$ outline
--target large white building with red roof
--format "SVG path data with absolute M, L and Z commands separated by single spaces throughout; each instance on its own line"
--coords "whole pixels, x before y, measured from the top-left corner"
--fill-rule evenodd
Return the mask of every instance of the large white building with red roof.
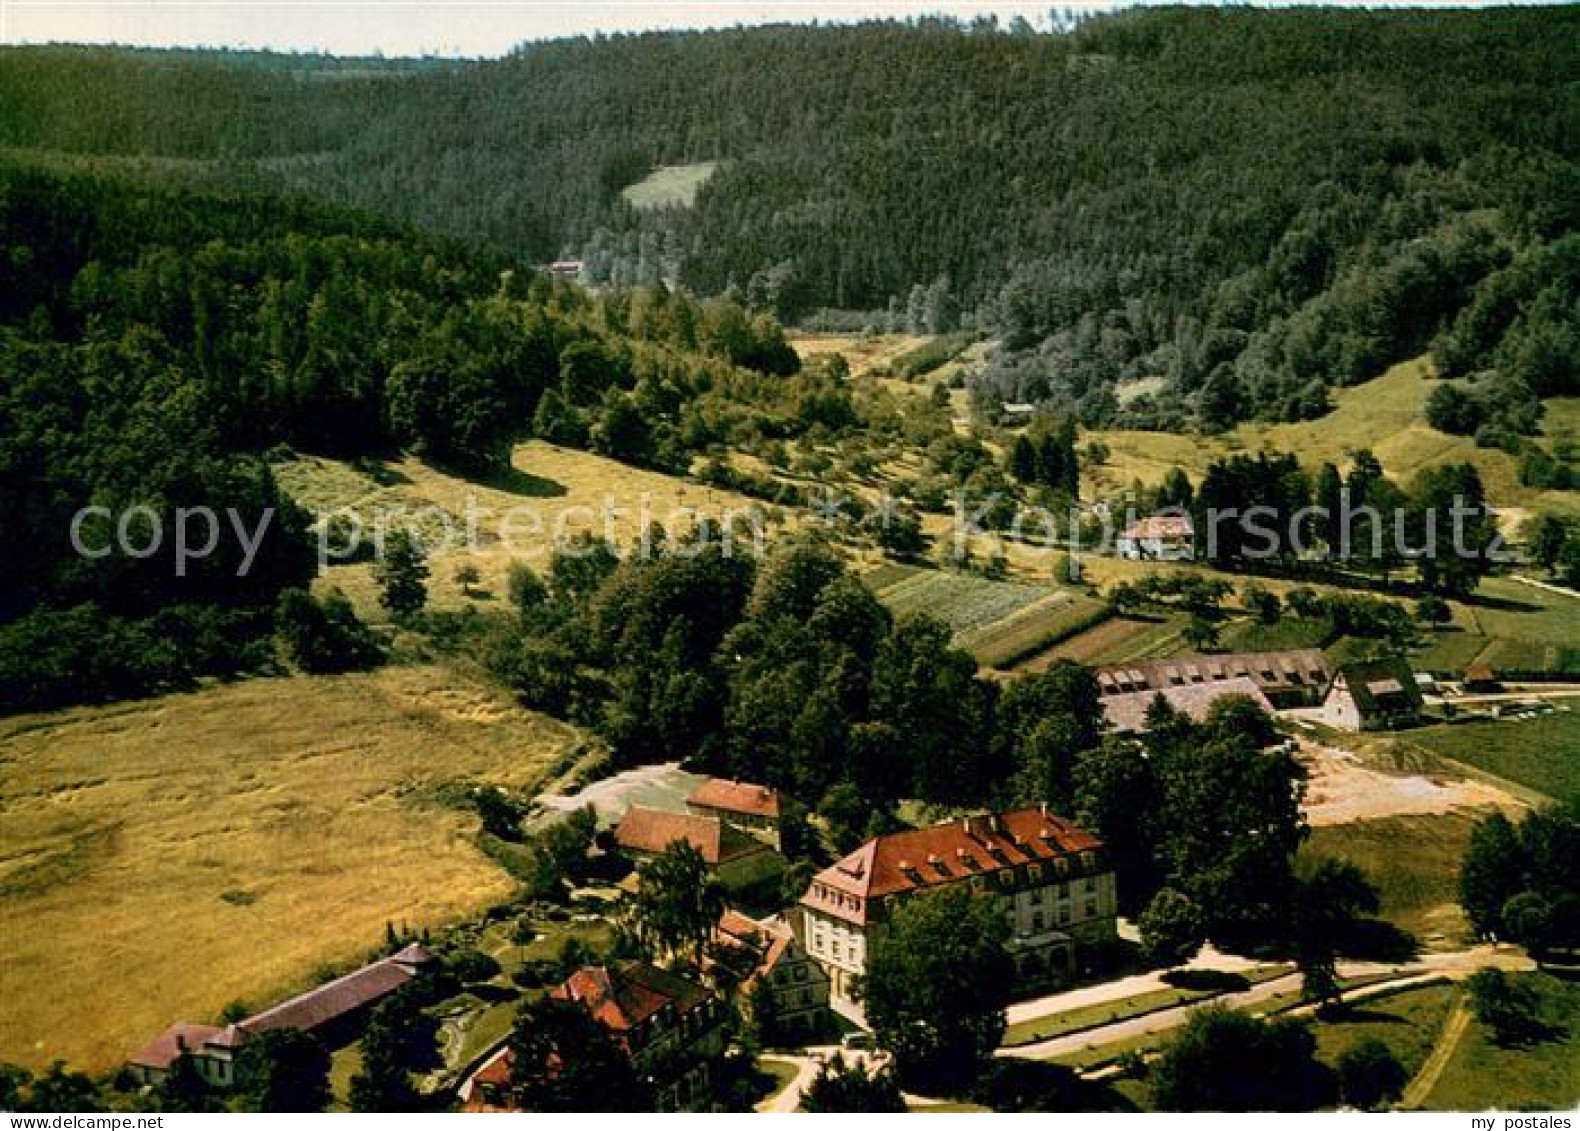
M 959 885 L 998 904 L 1010 927 L 1009 949 L 1016 965 L 1018 983 L 1027 989 L 1061 982 L 1082 968 L 1085 949 L 1117 937 L 1116 881 L 1101 841 L 1070 822 L 1041 807 L 975 817 L 872 839 L 815 877 L 800 902 L 800 936 L 809 955 L 829 974 L 831 1007 L 854 1020 L 864 1020 L 853 992 L 854 980 L 864 974 L 871 947 L 882 936 L 887 918 L 897 905 L 924 892 Z

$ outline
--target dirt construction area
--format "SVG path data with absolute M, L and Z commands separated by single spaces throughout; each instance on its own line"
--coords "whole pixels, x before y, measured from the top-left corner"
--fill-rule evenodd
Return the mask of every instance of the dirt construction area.
M 1305 812 L 1310 826 L 1339 825 L 1383 817 L 1434 815 L 1462 809 L 1497 807 L 1508 810 L 1524 808 L 1515 797 L 1493 786 L 1475 781 L 1430 774 L 1390 774 L 1368 766 L 1354 753 L 1301 739 L 1299 756 L 1308 773 Z

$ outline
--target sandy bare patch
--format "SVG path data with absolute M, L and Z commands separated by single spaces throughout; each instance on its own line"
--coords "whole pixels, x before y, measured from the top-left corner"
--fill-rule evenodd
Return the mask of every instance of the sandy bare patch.
M 1312 826 L 1339 825 L 1382 817 L 1442 814 L 1468 808 L 1518 808 L 1521 804 L 1511 795 L 1485 783 L 1430 774 L 1389 774 L 1370 767 L 1352 752 L 1303 741 L 1300 757 L 1309 774 L 1305 807 L 1306 818 Z

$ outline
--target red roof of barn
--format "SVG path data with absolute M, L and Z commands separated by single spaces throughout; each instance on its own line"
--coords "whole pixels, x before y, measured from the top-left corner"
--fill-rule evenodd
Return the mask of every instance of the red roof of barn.
M 167 1070 L 183 1052 L 198 1052 L 207 1043 L 223 1031 L 218 1027 L 195 1023 L 179 1022 L 170 1027 L 129 1059 L 129 1063 L 134 1066 L 163 1070 Z

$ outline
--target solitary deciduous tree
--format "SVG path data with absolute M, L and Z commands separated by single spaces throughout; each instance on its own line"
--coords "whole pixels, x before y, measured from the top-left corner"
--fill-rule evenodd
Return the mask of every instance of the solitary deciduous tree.
M 677 840 L 639 869 L 640 885 L 634 902 L 638 929 L 644 941 L 655 949 L 675 951 L 688 947 L 698 960 L 724 908 L 723 892 L 699 851 L 687 841 Z
M 973 1081 L 998 1045 L 1005 1029 L 1005 1005 L 1014 970 L 1004 946 L 1009 928 L 991 898 L 979 897 L 957 886 L 910 899 L 892 913 L 887 930 L 870 948 L 866 974 L 858 987 L 878 1043 L 894 1053 L 902 1080 L 948 1093 Z

